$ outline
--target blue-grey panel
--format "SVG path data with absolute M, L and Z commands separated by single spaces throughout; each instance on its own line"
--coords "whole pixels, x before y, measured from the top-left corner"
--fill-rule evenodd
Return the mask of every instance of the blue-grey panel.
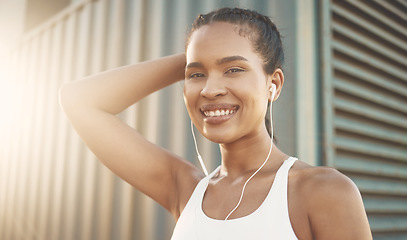
M 324 20 L 322 26 L 321 37 L 323 45 L 322 62 L 326 63 L 323 68 L 324 100 L 324 118 L 325 164 L 336 168 L 351 178 L 358 186 L 362 194 L 372 231 L 375 239 L 403 239 L 407 237 L 407 98 L 407 22 L 404 14 L 407 10 L 406 2 L 398 1 L 326 1 L 322 3 L 321 14 Z

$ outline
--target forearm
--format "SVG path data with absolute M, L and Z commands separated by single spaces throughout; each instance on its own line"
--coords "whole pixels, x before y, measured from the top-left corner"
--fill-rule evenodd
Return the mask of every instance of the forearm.
M 69 111 L 73 110 L 78 111 L 85 108 L 98 109 L 113 114 L 117 114 L 136 102 L 148 95 L 156 91 L 180 80 L 184 79 L 185 59 L 185 54 L 178 54 L 154 60 L 126 66 L 111 70 L 70 83 L 61 88 L 60 99 L 65 111 Z

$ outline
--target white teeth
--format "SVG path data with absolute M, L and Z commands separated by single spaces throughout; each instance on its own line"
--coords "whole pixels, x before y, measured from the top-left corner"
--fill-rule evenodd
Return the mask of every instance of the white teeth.
M 220 109 L 222 110 L 209 111 L 205 111 L 204 114 L 205 116 L 210 117 L 216 117 L 223 116 L 227 115 L 232 114 L 236 111 L 234 110 L 228 110 Z

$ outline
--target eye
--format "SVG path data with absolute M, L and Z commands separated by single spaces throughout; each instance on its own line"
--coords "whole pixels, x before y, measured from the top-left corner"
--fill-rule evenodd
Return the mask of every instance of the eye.
M 201 78 L 205 76 L 203 73 L 193 73 L 189 75 L 188 78 L 188 79 L 192 79 Z
M 238 67 L 232 67 L 234 68 L 230 68 L 224 73 L 227 74 L 232 74 L 242 72 L 246 71 L 245 70 L 245 69 Z

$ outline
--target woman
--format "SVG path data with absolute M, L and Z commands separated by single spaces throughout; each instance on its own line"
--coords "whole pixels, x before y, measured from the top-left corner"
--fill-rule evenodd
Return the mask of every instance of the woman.
M 178 220 L 172 239 L 342 239 L 372 239 L 369 226 L 359 191 L 352 181 L 334 169 L 311 166 L 287 155 L 274 146 L 265 116 L 269 105 L 278 98 L 285 80 L 282 69 L 283 51 L 279 32 L 269 18 L 250 10 L 224 8 L 198 17 L 195 21 L 187 42 L 185 53 L 120 68 L 65 85 L 60 94 L 62 105 L 72 124 L 86 143 L 104 164 L 124 180 L 159 203 Z M 222 163 L 220 167 L 208 176 L 187 161 L 145 140 L 140 134 L 114 116 L 149 94 L 183 79 L 185 104 L 194 125 L 207 139 L 220 144 Z

